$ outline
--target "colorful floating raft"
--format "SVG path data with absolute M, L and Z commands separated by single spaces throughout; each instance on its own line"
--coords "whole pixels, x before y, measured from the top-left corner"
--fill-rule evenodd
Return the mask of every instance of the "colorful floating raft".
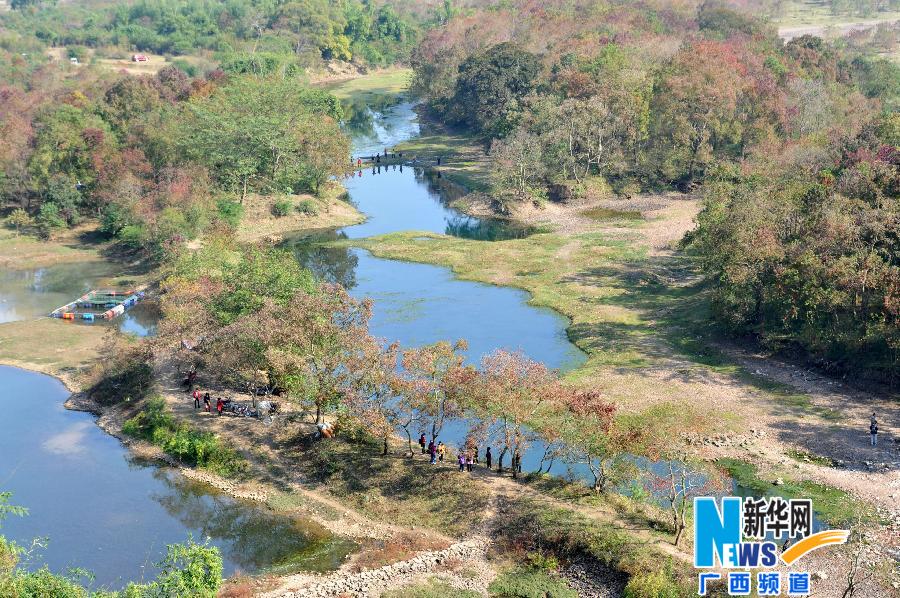
M 50 313 L 51 317 L 69 320 L 77 320 L 92 321 L 100 319 L 110 320 L 121 315 L 128 309 L 143 299 L 146 294 L 142 291 L 92 290 L 76 300 L 58 308 Z M 105 311 L 95 311 L 101 309 Z

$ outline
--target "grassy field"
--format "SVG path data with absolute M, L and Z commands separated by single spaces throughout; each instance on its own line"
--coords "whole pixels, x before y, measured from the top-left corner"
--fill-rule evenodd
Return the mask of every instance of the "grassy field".
M 402 68 L 391 68 L 373 72 L 365 76 L 353 78 L 335 82 L 327 82 L 320 84 L 341 99 L 362 98 L 369 94 L 385 94 L 400 93 L 406 90 L 412 76 L 412 69 Z
M 70 389 L 77 389 L 79 374 L 97 360 L 108 342 L 106 335 L 111 329 L 104 326 L 86 326 L 49 318 L 41 318 L 37 320 L 11 322 L 0 324 L 0 364 L 16 366 L 53 375 L 63 380 Z
M 8 228 L 0 227 L 0 267 L 12 269 L 26 269 L 64 263 L 79 262 L 102 259 L 100 255 L 102 245 L 90 241 L 93 237 L 94 225 L 90 223 L 58 234 L 51 243 L 32 235 L 18 234 Z
M 807 25 L 838 25 L 844 23 L 870 21 L 887 21 L 900 18 L 900 11 L 878 11 L 871 14 L 833 13 L 828 0 L 793 0 L 785 2 L 781 13 L 775 16 L 774 21 L 780 27 L 797 27 Z

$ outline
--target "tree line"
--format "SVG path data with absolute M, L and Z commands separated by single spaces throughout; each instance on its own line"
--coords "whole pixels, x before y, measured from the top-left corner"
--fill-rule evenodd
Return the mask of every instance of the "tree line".
M 410 17 L 406 11 L 395 9 L 392 2 L 373 2 L 366 0 L 299 0 L 288 2 L 268 2 L 256 0 L 184 0 L 61 3 L 38 0 L 13 0 L 14 10 L 0 18 L 5 27 L 53 46 L 88 47 L 114 54 L 136 50 L 178 56 L 204 51 L 243 56 L 264 53 L 304 67 L 332 59 L 353 60 L 361 64 L 386 65 L 405 58 L 419 37 L 424 17 Z
M 512 18 L 512 8 L 459 16 L 427 34 L 414 52 L 415 86 L 435 115 L 482 138 L 491 151 L 493 191 L 502 207 L 523 201 L 562 200 L 703 187 L 704 211 L 688 246 L 699 254 L 712 288 L 716 316 L 732 334 L 756 337 L 769 347 L 807 357 L 839 373 L 866 370 L 882 380 L 895 380 L 898 370 L 898 292 L 897 229 L 900 66 L 884 58 L 839 48 L 816 37 L 803 36 L 784 43 L 769 24 L 722 1 L 670 6 L 667 12 L 651 4 L 575 2 L 540 4 L 525 0 L 515 3 L 521 17 Z

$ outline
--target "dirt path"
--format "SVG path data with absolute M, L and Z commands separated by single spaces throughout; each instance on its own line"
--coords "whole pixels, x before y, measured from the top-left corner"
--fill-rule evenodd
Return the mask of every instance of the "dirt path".
M 821 37 L 825 37 L 829 35 L 833 37 L 843 37 L 856 32 L 868 30 L 883 24 L 890 25 L 900 22 L 898 18 L 891 19 L 874 19 L 851 22 L 839 22 L 809 25 L 791 26 L 780 27 L 778 30 L 779 37 L 787 41 L 806 35 Z

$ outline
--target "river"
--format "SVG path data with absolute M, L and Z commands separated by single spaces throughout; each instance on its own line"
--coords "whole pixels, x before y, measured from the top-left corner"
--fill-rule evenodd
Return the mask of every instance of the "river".
M 75 565 L 95 574 L 95 587 L 119 587 L 129 580 L 151 579 L 168 543 L 207 538 L 222 551 L 226 574 L 267 570 L 327 570 L 335 568 L 354 547 L 309 521 L 276 515 L 263 507 L 228 498 L 212 488 L 189 482 L 170 469 L 135 460 L 118 440 L 99 430 L 91 415 L 64 410 L 67 390 L 50 376 L 0 366 L 0 455 L 0 491 L 13 491 L 13 502 L 30 508 L 30 516 L 3 521 L 3 534 L 26 545 L 32 538 L 46 536 L 49 542 L 30 556 L 27 567 L 48 566 L 58 574 Z M 323 278 L 344 284 L 354 296 L 375 300 L 371 331 L 376 336 L 408 347 L 461 338 L 468 340 L 467 360 L 473 364 L 497 348 L 517 350 L 562 372 L 581 364 L 586 357 L 566 338 L 567 319 L 551 310 L 529 306 L 526 291 L 459 280 L 446 268 L 377 258 L 362 249 L 337 248 L 323 243 L 338 238 L 356 239 L 390 232 L 411 230 L 463 236 L 485 242 L 528 235 L 533 231 L 505 222 L 470 218 L 449 207 L 447 186 L 431 171 L 400 165 L 360 172 L 345 182 L 352 201 L 367 218 L 363 224 L 288 238 L 285 243 L 302 263 Z M 110 275 L 109 266 L 99 262 L 0 273 L 0 323 L 38 317 L 79 295 Z M 348 120 L 347 129 L 354 141 L 354 154 L 369 155 L 420 134 L 412 104 L 397 96 L 373 97 Z M 140 335 L 152 334 L 158 316 L 151 311 L 134 309 L 116 323 L 122 330 Z M 440 438 L 452 448 L 463 441 L 470 422 L 458 420 L 446 426 Z M 523 457 L 523 469 L 535 469 L 544 447 L 536 441 Z M 556 464 L 552 473 L 584 478 L 583 469 Z
M 453 188 L 437 177 L 438 171 L 409 166 L 391 165 L 360 170 L 344 182 L 354 206 L 366 216 L 364 223 L 309 235 L 299 235 L 285 241 L 302 263 L 322 278 L 343 284 L 356 298 L 373 298 L 372 335 L 410 348 L 445 340 L 465 339 L 468 344 L 467 361 L 477 365 L 482 357 L 499 348 L 520 352 L 550 368 L 565 371 L 581 364 L 586 357 L 565 335 L 569 320 L 553 310 L 528 305 L 530 295 L 523 290 L 455 279 L 449 268 L 378 258 L 364 250 L 327 247 L 322 242 L 340 238 L 358 239 L 400 231 L 416 231 L 454 235 L 485 242 L 524 237 L 534 231 L 511 222 L 470 217 L 450 207 Z M 401 96 L 370 97 L 364 106 L 348 106 L 349 117 L 344 127 L 352 138 L 354 155 L 372 155 L 419 135 L 418 117 L 411 104 Z M 464 420 L 450 421 L 438 437 L 452 449 L 463 444 L 471 422 Z M 537 440 L 523 456 L 523 469 L 536 468 L 544 451 L 544 445 Z M 551 472 L 568 476 L 570 468 L 558 463 Z

